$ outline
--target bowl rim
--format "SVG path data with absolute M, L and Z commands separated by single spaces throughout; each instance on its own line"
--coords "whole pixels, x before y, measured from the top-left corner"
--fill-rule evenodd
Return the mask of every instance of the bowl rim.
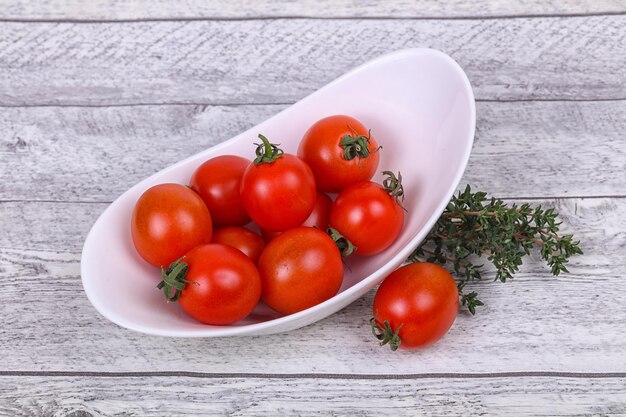
M 364 288 L 373 286 L 381 280 L 382 270 L 389 264 L 400 263 L 408 257 L 410 253 L 431 229 L 449 202 L 458 186 L 467 165 L 474 141 L 476 120 L 475 99 L 469 79 L 459 64 L 446 53 L 430 48 L 408 48 L 388 53 L 366 62 L 349 71 L 274 115 L 273 118 L 302 102 L 323 93 L 336 84 L 378 62 L 402 56 L 427 54 L 436 56 L 450 64 L 462 81 L 466 91 L 467 105 L 470 111 L 470 127 L 466 138 L 468 145 L 463 153 L 461 163 L 457 166 L 454 178 L 445 194 L 446 198 L 440 202 L 433 214 L 415 236 L 382 267 L 340 293 L 321 303 L 302 311 L 274 319 L 248 325 L 234 326 L 217 326 L 205 325 L 207 328 L 197 329 L 166 330 L 139 325 L 104 307 L 99 301 L 99 297 L 93 292 L 85 273 L 86 266 L 83 260 L 93 238 L 93 231 L 102 218 L 111 210 L 115 202 L 131 191 L 136 184 L 117 197 L 100 215 L 91 228 L 85 240 L 81 254 L 81 282 L 88 299 L 96 310 L 103 316 L 121 327 L 151 335 L 173 337 L 214 337 L 258 334 L 269 328 L 279 326 L 322 311 L 328 306 L 336 302 L 336 297 L 347 298 L 353 297 Z M 148 181 L 156 175 L 168 172 L 196 157 L 196 153 L 155 173 L 140 182 Z M 218 150 L 237 139 L 241 133 L 232 138 L 206 149 Z

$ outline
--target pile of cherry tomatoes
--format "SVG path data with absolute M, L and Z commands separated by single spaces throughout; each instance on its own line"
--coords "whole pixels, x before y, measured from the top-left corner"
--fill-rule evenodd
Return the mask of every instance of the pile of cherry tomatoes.
M 260 301 L 281 314 L 292 314 L 314 306 L 334 296 L 341 288 L 344 272 L 343 257 L 355 254 L 367 256 L 382 252 L 392 244 L 401 232 L 404 223 L 403 190 L 400 174 L 384 171 L 385 180 L 380 184 L 370 181 L 378 168 L 380 147 L 368 129 L 357 119 L 343 115 L 323 118 L 311 126 L 302 138 L 296 155 L 286 153 L 261 134 L 252 161 L 240 156 L 224 155 L 207 160 L 196 169 L 189 181 L 189 186 L 168 183 L 157 185 L 144 192 L 137 202 L 132 213 L 131 234 L 136 250 L 143 259 L 161 270 L 161 281 L 157 287 L 162 290 L 167 301 L 177 301 L 185 312 L 201 322 L 213 325 L 225 325 L 244 319 Z M 377 318 L 375 325 L 383 335 L 388 322 Z M 391 337 L 399 337 L 392 328 Z M 255 233 L 255 223 L 261 233 Z M 334 201 L 327 193 L 336 195 Z

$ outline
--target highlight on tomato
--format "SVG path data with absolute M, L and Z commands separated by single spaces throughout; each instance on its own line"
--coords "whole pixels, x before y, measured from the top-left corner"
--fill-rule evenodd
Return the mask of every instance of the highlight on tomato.
M 248 159 L 233 155 L 224 155 L 207 160 L 196 169 L 190 178 L 190 187 L 203 199 L 211 214 L 213 222 L 216 227 L 244 225 L 249 222 L 250 218 L 245 210 L 240 193 L 241 182 L 244 171 L 250 163 Z
M 359 182 L 368 181 L 372 178 L 378 168 L 380 148 L 369 130 L 358 120 L 352 117 L 344 115 L 334 115 L 322 119 L 313 124 L 303 136 L 298 149 L 298 156 L 308 164 L 313 172 L 318 190 L 326 192 L 338 192 L 351 185 Z
M 457 315 L 459 304 L 459 297 L 457 285 L 450 273 L 444 267 L 431 263 L 422 262 L 406 265 L 396 270 L 385 279 L 376 292 L 373 305 L 373 316 L 371 320 L 372 332 L 379 341 L 381 346 L 388 344 L 394 352 L 398 347 L 405 349 L 412 349 L 424 347 L 434 343 L 445 335 L 454 322 Z
M 283 231 L 300 225 L 308 218 L 312 211 L 316 200 L 317 194 L 314 176 L 307 164 L 295 155 L 287 154 L 280 149 L 278 145 L 270 143 L 264 135 L 258 135 L 263 143 L 257 144 L 256 159 L 246 169 L 243 175 L 240 192 L 246 211 L 255 222 L 263 229 L 270 231 Z
M 162 280 L 157 287 L 163 291 L 168 302 L 177 301 L 184 311 L 197 320 L 207 324 L 216 325 L 226 325 L 240 320 L 250 314 L 259 301 L 261 293 L 261 282 L 257 268 L 251 260 L 240 251 L 232 247 L 220 244 L 211 243 L 199 246 L 191 250 L 183 257 L 175 261 L 166 269 L 162 269 L 161 274 Z
M 150 188 L 141 195 L 134 207 L 131 219 L 131 232 L 132 240 L 137 251 L 141 257 L 151 264 L 157 267 L 167 266 L 174 261 L 196 246 L 210 242 L 212 235 L 212 220 L 209 211 L 200 196 L 187 187 L 179 184 L 161 184 Z
M 382 186 L 374 182 L 368 181 L 354 184 L 343 190 L 338 196 L 332 206 L 330 217 L 330 229 L 331 237 L 335 240 L 342 250 L 342 255 L 347 256 L 354 252 L 360 255 L 371 255 L 379 253 L 388 248 L 397 238 L 401 232 L 404 221 L 404 209 L 401 204 L 404 194 L 401 175 L 396 176 L 393 172 L 387 171 L 382 173 L 386 176 Z
M 290 314 L 307 309 L 325 301 L 337 294 L 341 286 L 343 278 L 343 265 L 339 250 L 333 241 L 326 233 L 311 227 L 297 227 L 286 231 L 268 243 L 259 260 L 258 266 L 262 284 L 262 300 L 271 308 L 283 314 Z

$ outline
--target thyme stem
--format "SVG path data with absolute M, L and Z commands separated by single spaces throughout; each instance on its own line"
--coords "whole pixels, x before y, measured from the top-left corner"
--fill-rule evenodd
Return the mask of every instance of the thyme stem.
M 488 199 L 485 192 L 472 192 L 468 184 L 464 191 L 454 196 L 437 222 L 420 246 L 409 257 L 409 262 L 422 261 L 434 262 L 451 268 L 457 276 L 461 301 L 474 314 L 476 307 L 484 304 L 478 299 L 476 292 L 467 293 L 463 291 L 468 282 L 483 279 L 483 265 L 475 265 L 469 258 L 485 258 L 495 266 L 495 280 L 505 282 L 518 272 L 524 257 L 530 255 L 531 250 L 537 250 L 555 276 L 562 272 L 569 272 L 566 266 L 571 256 L 583 253 L 579 241 L 574 241 L 572 235 L 559 235 L 558 213 L 551 209 L 544 209 L 540 206 L 532 207 L 528 204 L 518 205 L 514 203 L 509 206 L 504 201 L 493 198 Z

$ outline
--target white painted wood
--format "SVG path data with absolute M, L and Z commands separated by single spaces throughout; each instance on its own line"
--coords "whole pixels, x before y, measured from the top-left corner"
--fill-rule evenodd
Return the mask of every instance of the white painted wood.
M 214 18 L 314 17 L 332 18 L 379 17 L 412 18 L 417 17 L 452 17 L 530 15 L 561 15 L 595 13 L 613 13 L 626 11 L 626 6 L 621 0 L 572 0 L 547 2 L 539 0 L 529 0 L 522 2 L 513 2 L 498 0 L 471 2 L 460 0 L 441 2 L 434 0 L 387 0 L 383 2 L 365 2 L 353 0 L 306 0 L 302 1 L 282 0 L 275 1 L 225 0 L 204 1 L 200 0 L 187 0 L 183 2 L 135 0 L 94 0 L 87 2 L 75 0 L 34 1 L 20 0 L 16 1 L 2 0 L 0 4 L 0 19 L 45 19 L 100 20 Z
M 597 99 L 626 98 L 626 78 L 622 75 L 626 64 L 626 15 L 589 17 L 464 20 L 321 20 L 311 19 L 72 24 L 68 23 L 3 23 L 0 44 L 0 105 L 70 104 L 191 103 L 286 103 L 295 101 L 358 65 L 388 52 L 411 47 L 432 47 L 450 54 L 467 71 L 478 99 L 512 100 L 525 99 Z
M 474 317 L 462 312 L 448 335 L 432 348 L 418 352 L 391 352 L 386 348 L 379 348 L 371 334 L 368 323 L 373 292 L 336 314 L 311 326 L 281 335 L 246 338 L 206 339 L 177 339 L 146 336 L 117 327 L 99 315 L 88 302 L 80 284 L 79 261 L 83 238 L 105 204 L 49 203 L 0 203 L 0 283 L 0 314 L 3 318 L 3 330 L 0 334 L 0 351 L 7 352 L 1 369 L 11 371 L 188 371 L 201 372 L 403 374 L 442 372 L 566 371 L 573 372 L 626 372 L 626 334 L 623 330 L 626 320 L 626 282 L 623 278 L 626 260 L 626 199 L 567 199 L 537 202 L 553 206 L 563 214 L 564 230 L 576 233 L 586 253 L 571 260 L 571 273 L 554 278 L 536 258 L 528 260 L 521 273 L 511 283 L 483 282 L 475 286 L 488 306 Z
M 240 106 L 142 106 L 99 108 L 68 107 L 56 108 L 5 108 L 0 111 L 0 149 L 4 166 L 0 169 L 0 200 L 111 201 L 138 181 L 173 163 L 241 132 L 283 109 L 283 105 Z M 526 102 L 504 103 L 482 102 L 477 105 L 477 136 L 470 162 L 461 184 L 469 183 L 501 197 L 626 195 L 626 101 L 603 102 Z
M 497 377 L 481 379 L 453 378 L 435 378 L 400 380 L 312 379 L 297 378 L 291 379 L 152 377 L 118 378 L 104 377 L 34 377 L 0 377 L 0 411 L 3 415 L 28 416 L 151 416 L 199 414 L 210 416 L 222 415 L 241 416 L 295 415 L 302 416 L 351 416 L 482 415 L 505 416 L 514 415 L 537 416 L 609 415 L 617 416 L 626 414 L 626 378 L 605 378 L 599 379 L 528 377 L 509 378 Z
M 38 2 L 0 0 L 0 129 L 0 353 L 0 414 L 5 415 L 271 415 L 463 415 L 625 415 L 626 289 L 626 179 L 626 78 L 626 4 L 621 0 L 438 2 L 433 0 L 369 2 L 342 0 L 258 2 L 233 1 L 57 0 Z M 450 333 L 438 344 L 425 351 L 392 353 L 375 345 L 367 325 L 373 293 L 317 324 L 282 335 L 214 340 L 191 340 L 148 337 L 119 328 L 99 316 L 83 294 L 79 274 L 80 252 L 85 235 L 105 205 L 134 182 L 184 157 L 230 137 L 269 116 L 350 69 L 385 52 L 416 46 L 431 46 L 449 53 L 466 69 L 479 100 L 562 100 L 553 102 L 478 102 L 477 142 L 464 180 L 502 197 L 534 197 L 564 214 L 564 227 L 582 240 L 585 255 L 574 258 L 569 273 L 553 279 L 536 257 L 530 260 L 513 282 L 475 284 L 487 306 L 474 317 L 462 313 Z M 506 372 L 622 372 L 614 377 L 485 375 Z M 467 375 L 424 377 L 429 372 L 480 373 L 481 379 Z M 141 373 L 137 375 L 79 375 L 82 371 Z M 541 199 L 554 196 L 613 196 L 618 198 Z M 207 372 L 199 378 L 185 377 L 180 371 Z M 52 20 L 47 23 L 19 23 L 6 20 Z M 26 105 L 78 105 L 74 107 L 18 107 Z M 145 375 L 155 371 L 174 371 L 170 376 Z M 411 375 L 408 379 L 390 379 L 394 374 Z M 54 20 L 97 21 L 74 24 Z M 45 371 L 67 371 L 66 377 Z

